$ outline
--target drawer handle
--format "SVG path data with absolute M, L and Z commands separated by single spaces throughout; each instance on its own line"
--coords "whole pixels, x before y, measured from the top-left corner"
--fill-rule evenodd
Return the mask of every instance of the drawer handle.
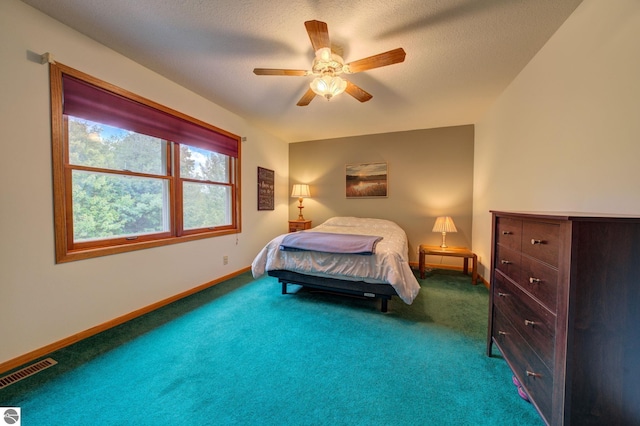
M 536 284 L 541 282 L 541 279 L 536 278 L 532 277 L 531 278 L 530 276 L 529 281 L 531 284 Z
M 539 245 L 543 244 L 543 240 L 531 239 L 531 244 L 534 245 Z
M 507 264 L 511 264 L 513 262 L 506 260 L 501 260 L 501 263 L 507 265 Z
M 506 336 L 507 334 L 508 333 L 500 330 L 499 329 L 498 334 L 501 336 Z
M 539 378 L 543 376 L 539 373 L 532 372 L 528 370 L 526 370 L 526 375 L 529 377 Z
M 507 293 L 499 292 L 497 293 L 499 297 L 505 297 L 509 295 Z
M 524 322 L 526 326 L 534 326 L 536 323 L 534 321 L 526 320 L 525 318 Z
M 510 231 L 503 231 L 502 234 L 505 235 L 511 235 L 514 234 Z

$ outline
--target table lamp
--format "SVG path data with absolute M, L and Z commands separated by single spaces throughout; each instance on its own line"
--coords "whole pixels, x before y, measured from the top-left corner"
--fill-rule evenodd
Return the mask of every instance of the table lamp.
M 432 232 L 442 232 L 442 244 L 439 246 L 442 248 L 447 248 L 446 241 L 446 232 L 457 232 L 456 227 L 452 218 L 448 216 L 441 216 L 436 219 Z
M 302 204 L 304 198 L 309 198 L 310 196 L 309 186 L 306 184 L 294 184 L 292 192 L 291 197 L 296 198 L 297 196 L 299 203 L 298 207 L 299 209 L 299 215 L 298 220 L 305 220 L 302 213 L 302 209 L 304 208 Z

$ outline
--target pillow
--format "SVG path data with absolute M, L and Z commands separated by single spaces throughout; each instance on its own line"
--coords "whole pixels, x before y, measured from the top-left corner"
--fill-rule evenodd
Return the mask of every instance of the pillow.
M 323 224 L 329 226 L 361 227 L 391 227 L 396 228 L 399 226 L 391 221 L 383 219 L 371 218 L 349 217 L 332 217 L 324 222 Z

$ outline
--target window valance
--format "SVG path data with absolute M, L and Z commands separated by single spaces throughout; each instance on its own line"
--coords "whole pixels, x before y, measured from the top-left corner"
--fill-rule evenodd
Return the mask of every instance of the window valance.
M 234 158 L 238 158 L 238 139 L 210 128 L 167 113 L 148 105 L 124 97 L 63 73 L 63 113 L 77 117 L 94 121 L 171 141 L 217 152 Z

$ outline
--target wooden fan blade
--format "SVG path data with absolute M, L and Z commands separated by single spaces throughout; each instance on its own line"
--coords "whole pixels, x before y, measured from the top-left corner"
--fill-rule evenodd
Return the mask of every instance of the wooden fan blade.
M 326 23 L 319 21 L 313 20 L 311 21 L 307 21 L 304 23 L 306 28 L 312 45 L 315 52 L 322 48 L 330 48 L 330 41 L 328 31 L 328 27 Z
M 309 88 L 299 101 L 298 100 L 297 106 L 306 106 L 313 100 L 316 95 L 313 91 L 313 90 Z
M 347 86 L 345 90 L 348 94 L 352 96 L 361 102 L 365 102 L 371 99 L 373 96 L 356 85 L 347 80 Z
M 355 73 L 402 62 L 405 60 L 406 52 L 401 47 L 393 50 L 355 61 L 345 65 L 345 72 L 351 73 Z
M 305 76 L 309 74 L 309 72 L 305 70 L 278 69 L 255 68 L 253 71 L 255 75 L 266 75 L 289 76 Z

